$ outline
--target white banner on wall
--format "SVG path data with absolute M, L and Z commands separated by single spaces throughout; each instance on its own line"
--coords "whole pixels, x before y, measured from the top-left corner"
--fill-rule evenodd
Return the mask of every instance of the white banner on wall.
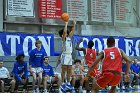
M 92 21 L 105 22 L 112 22 L 111 11 L 111 0 L 91 0 L 91 19 Z
M 78 21 L 88 21 L 88 12 L 87 8 L 88 10 L 87 5 L 87 0 L 67 0 L 67 12 L 68 12 L 70 16 L 70 20 L 76 19 Z
M 115 0 L 115 10 L 114 14 L 115 12 L 114 16 L 115 14 L 115 18 L 114 22 L 125 23 L 130 23 L 131 19 L 132 12 L 133 8 L 133 0 Z
M 30 17 L 34 17 L 34 0 L 7 0 L 7 15 L 10 16 L 19 16 Z

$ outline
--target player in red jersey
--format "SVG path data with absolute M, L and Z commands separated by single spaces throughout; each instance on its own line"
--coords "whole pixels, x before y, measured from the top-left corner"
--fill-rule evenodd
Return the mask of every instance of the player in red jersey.
M 92 72 L 92 70 L 96 68 L 96 65 L 100 62 L 98 61 L 102 60 L 102 73 L 97 77 L 93 79 L 93 82 L 92 93 L 98 93 L 96 92 L 100 89 L 104 89 L 108 84 L 112 87 L 111 88 L 109 92 L 110 93 L 115 93 L 116 87 L 120 82 L 121 78 L 122 66 L 122 60 L 124 59 L 126 61 L 126 65 L 125 80 L 128 81 L 129 79 L 129 70 L 131 61 L 130 60 L 128 57 L 121 49 L 114 47 L 115 43 L 115 39 L 112 37 L 108 37 L 107 42 L 107 44 L 108 48 L 104 49 L 99 55 L 97 59 L 96 58 L 93 64 L 90 68 L 87 74 L 89 76 L 90 72 Z
M 86 65 L 87 63 L 88 67 L 91 67 L 93 63 L 96 58 L 96 53 L 97 55 L 96 49 L 92 49 L 93 45 L 94 47 L 94 43 L 91 39 L 88 43 L 88 48 L 82 48 L 84 47 L 80 48 L 79 45 L 83 40 L 82 38 L 78 44 L 77 43 L 76 50 L 81 51 L 83 51 L 85 57 Z M 99 74 L 98 67 L 97 65 L 96 67 L 90 74 L 90 76 L 94 76 L 93 77 L 97 74 Z

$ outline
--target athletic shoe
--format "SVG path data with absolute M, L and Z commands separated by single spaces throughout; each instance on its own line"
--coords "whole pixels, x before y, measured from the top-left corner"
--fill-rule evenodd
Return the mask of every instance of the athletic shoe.
M 125 88 L 123 85 L 122 87 L 123 91 Z
M 74 87 L 70 84 L 66 83 L 66 88 L 68 88 L 70 90 L 74 90 Z
M 81 88 L 79 88 L 79 93 L 83 93 L 83 89 Z
M 60 87 L 63 92 L 66 92 L 67 89 L 65 84 L 62 84 Z
M 76 92 L 73 88 L 72 93 L 76 93 Z
M 46 90 L 47 89 L 43 90 L 43 93 L 50 93 Z
M 40 93 L 39 88 L 36 88 L 36 93 Z
M 118 91 L 120 89 L 117 85 L 116 88 Z
M 59 93 L 62 93 L 61 88 L 59 88 Z
M 32 93 L 36 93 L 36 91 L 34 90 L 32 90 Z

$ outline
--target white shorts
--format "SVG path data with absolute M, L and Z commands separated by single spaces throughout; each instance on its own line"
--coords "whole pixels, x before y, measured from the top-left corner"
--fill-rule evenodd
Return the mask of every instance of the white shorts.
M 35 67 L 37 68 L 32 68 L 33 73 L 39 74 L 37 73 L 43 72 L 43 69 L 40 67 Z
M 62 54 L 61 57 L 61 64 L 64 65 L 72 65 L 72 55 L 70 54 Z

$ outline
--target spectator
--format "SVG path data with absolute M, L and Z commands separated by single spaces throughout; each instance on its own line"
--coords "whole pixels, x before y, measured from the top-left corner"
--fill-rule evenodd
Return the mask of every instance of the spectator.
M 4 93 L 5 93 L 4 90 L 4 84 L 6 83 L 11 85 L 11 93 L 14 93 L 15 84 L 15 80 L 11 78 L 9 72 L 7 68 L 3 67 L 3 62 L 4 61 L 0 60 L 0 82 L 1 92 Z
M 139 61 L 136 59 L 134 59 L 134 63 L 132 64 L 131 65 L 130 70 L 131 68 L 131 73 L 134 74 L 134 78 L 132 82 L 132 84 L 134 80 L 136 80 L 136 84 L 137 86 L 140 82 L 139 79 L 140 75 L 139 77 L 140 71 L 140 66 L 137 62 Z
M 131 72 L 130 70 L 129 74 L 130 80 L 129 82 L 124 82 L 124 77 L 126 70 L 126 62 L 124 60 L 122 63 L 122 76 L 120 84 L 122 89 L 126 89 L 124 88 L 128 86 L 126 85 L 130 85 L 127 87 L 132 89 L 132 86 L 131 86 L 133 78 L 134 78 L 134 76 Z
M 79 93 L 83 93 L 82 87 L 83 85 L 84 80 L 83 71 L 83 67 L 81 65 L 81 60 L 77 60 L 79 59 L 75 60 L 74 64 L 72 68 L 72 83 L 74 87 L 75 85 L 75 83 L 78 79 L 80 82 Z

